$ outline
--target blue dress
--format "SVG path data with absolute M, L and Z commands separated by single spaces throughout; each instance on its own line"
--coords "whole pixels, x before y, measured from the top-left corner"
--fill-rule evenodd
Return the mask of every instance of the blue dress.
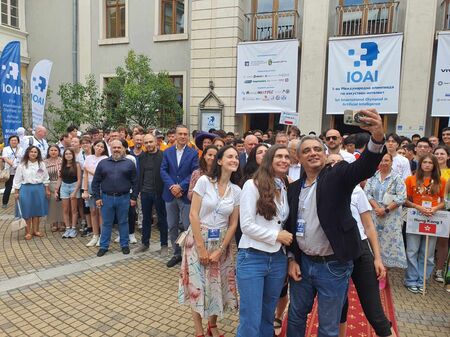
M 383 264 L 387 267 L 407 268 L 407 264 L 406 255 L 402 233 L 402 224 L 401 207 L 406 199 L 406 186 L 402 178 L 397 173 L 391 172 L 382 182 L 379 170 L 373 177 L 368 180 L 365 186 L 365 191 L 369 200 L 375 200 L 381 207 L 385 207 L 393 200 L 399 207 L 389 213 L 381 217 L 377 216 L 373 209 L 372 216 L 377 232 L 380 245 L 381 253 Z

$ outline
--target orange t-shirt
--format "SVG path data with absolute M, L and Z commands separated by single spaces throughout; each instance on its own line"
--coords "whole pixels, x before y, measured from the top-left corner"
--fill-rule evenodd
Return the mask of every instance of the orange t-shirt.
M 423 184 L 417 188 L 416 175 L 407 177 L 405 181 L 407 194 L 408 198 L 411 197 L 414 204 L 421 205 L 423 201 L 431 201 L 433 207 L 444 200 L 445 186 L 446 183 L 444 178 L 441 177 L 440 185 L 440 189 L 438 194 L 427 194 L 426 189 L 430 184 L 430 178 L 425 178 Z

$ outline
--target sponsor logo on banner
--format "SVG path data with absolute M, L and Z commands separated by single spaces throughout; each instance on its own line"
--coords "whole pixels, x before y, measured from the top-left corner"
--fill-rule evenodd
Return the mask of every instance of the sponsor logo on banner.
M 450 61 L 450 32 L 440 32 L 438 36 L 438 44 L 436 60 L 435 80 L 433 93 L 432 110 L 431 116 L 436 117 L 450 117 Z
M 379 112 L 387 114 L 398 114 L 398 105 L 402 40 L 402 34 L 390 34 L 375 36 L 336 38 L 331 38 L 329 42 L 327 106 L 327 114 L 343 114 L 346 109 L 358 110 L 369 108 L 376 108 Z
M 244 43 L 240 43 L 238 47 L 236 103 L 236 113 L 266 113 L 297 112 L 297 92 L 298 44 L 298 40 L 286 40 L 284 41 L 271 41 Z
M 52 66 L 52 62 L 44 59 L 38 62 L 34 67 L 31 76 L 30 88 L 31 94 L 33 127 L 35 128 L 39 125 L 43 124 L 47 90 L 48 88 L 49 79 Z
M 12 41 L 7 44 L 3 50 L 0 60 L 0 89 L 1 97 L 0 101 L 2 117 L 2 125 L 3 137 L 6 143 L 9 137 L 16 134 L 16 129 L 22 126 L 22 98 L 21 85 L 20 62 L 20 41 Z

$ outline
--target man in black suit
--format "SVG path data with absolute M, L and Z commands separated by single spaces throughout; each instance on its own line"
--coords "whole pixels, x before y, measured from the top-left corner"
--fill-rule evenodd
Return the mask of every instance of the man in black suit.
M 251 151 L 258 143 L 258 138 L 252 134 L 248 134 L 244 139 L 244 144 L 245 152 L 240 154 L 239 157 L 239 161 L 241 170 L 243 170 L 246 164 L 249 155 Z
M 325 146 L 319 138 L 314 136 L 306 136 L 301 140 L 297 149 L 298 157 L 304 171 L 303 177 L 289 186 L 288 197 L 290 212 L 286 227 L 296 238 L 289 248 L 290 303 L 287 335 L 290 337 L 305 336 L 307 314 L 311 311 L 315 295 L 318 294 L 319 316 L 319 336 L 338 336 L 341 311 L 348 289 L 348 283 L 353 267 L 353 261 L 362 254 L 361 240 L 356 223 L 351 213 L 350 206 L 351 194 L 356 185 L 374 174 L 383 155 L 384 135 L 381 118 L 375 110 L 363 110 L 363 121 L 368 125 L 361 127 L 371 133 L 371 138 L 366 149 L 358 160 L 351 164 L 341 162 L 333 167 L 325 166 L 326 161 Z

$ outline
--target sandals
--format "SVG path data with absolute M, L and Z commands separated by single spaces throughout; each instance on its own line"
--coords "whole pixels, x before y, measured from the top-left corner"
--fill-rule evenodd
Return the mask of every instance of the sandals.
M 44 234 L 42 232 L 38 231 L 36 232 L 34 232 L 33 235 L 37 237 L 44 237 Z
M 56 232 L 60 229 L 59 228 L 58 224 L 54 223 L 51 227 L 51 232 Z
M 25 240 L 27 240 L 28 241 L 32 239 L 32 234 L 31 233 L 27 233 L 25 236 Z
M 208 321 L 207 337 L 208 336 L 213 336 L 212 331 L 211 333 L 211 329 L 216 328 L 217 328 L 217 325 L 210 325 Z M 224 337 L 224 335 L 222 334 L 218 337 Z
M 281 319 L 275 318 L 274 321 L 274 336 L 278 336 L 280 335 L 276 333 L 276 330 L 280 329 L 280 330 L 279 334 L 280 333 L 282 328 L 282 323 Z

